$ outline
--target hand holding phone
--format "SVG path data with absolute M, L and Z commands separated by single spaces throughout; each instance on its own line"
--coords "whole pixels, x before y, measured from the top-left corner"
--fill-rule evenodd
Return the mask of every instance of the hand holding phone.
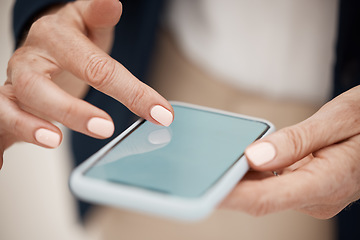
M 141 119 L 73 171 L 70 181 L 72 192 L 83 200 L 155 214 L 161 216 L 185 220 L 197 220 L 209 215 L 219 202 L 225 197 L 248 170 L 248 165 L 243 153 L 246 147 L 256 140 L 266 135 L 274 129 L 273 125 L 266 121 L 213 109 L 177 102 L 172 102 L 176 117 L 170 127 L 158 126 Z

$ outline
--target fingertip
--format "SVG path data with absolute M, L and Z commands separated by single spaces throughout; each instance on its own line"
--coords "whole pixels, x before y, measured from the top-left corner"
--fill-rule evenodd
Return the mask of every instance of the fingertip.
M 111 27 L 117 24 L 121 16 L 122 12 L 122 5 L 120 1 L 116 0 L 92 0 L 84 14 L 85 19 L 87 23 L 88 24 L 92 27 L 99 28 L 107 27 Z
M 40 128 L 35 131 L 35 138 L 38 143 L 49 148 L 56 148 L 60 145 L 62 138 L 60 134 L 48 129 L 44 128 Z
M 268 142 L 258 142 L 249 146 L 245 151 L 245 155 L 251 166 L 256 168 L 261 167 L 271 162 L 276 158 L 277 152 L 275 147 L 272 143 Z
M 173 121 L 174 117 L 173 110 L 171 111 L 160 105 L 156 105 L 151 108 L 150 113 L 151 117 L 160 124 L 167 127 L 170 126 Z
M 111 121 L 103 118 L 97 117 L 92 117 L 87 123 L 87 127 L 88 131 L 102 138 L 108 138 L 112 136 L 115 130 L 114 123 Z

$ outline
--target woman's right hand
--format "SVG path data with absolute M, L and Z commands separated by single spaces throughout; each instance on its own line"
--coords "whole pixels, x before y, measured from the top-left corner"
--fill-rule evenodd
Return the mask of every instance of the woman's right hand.
M 60 144 L 62 137 L 61 130 L 50 121 L 57 121 L 74 130 L 96 138 L 108 138 L 113 134 L 114 126 L 110 116 L 105 112 L 86 102 L 69 94 L 55 83 L 56 79 L 64 76 L 63 72 L 69 72 L 89 85 L 111 96 L 121 102 L 136 114 L 156 124 L 169 126 L 173 119 L 173 110 L 170 104 L 154 90 L 141 82 L 135 77 L 123 66 L 108 55 L 113 43 L 113 35 L 114 27 L 119 20 L 122 12 L 122 4 L 117 0 L 93 0 L 72 2 L 54 9 L 51 13 L 39 18 L 31 27 L 28 34 L 21 47 L 15 51 L 8 64 L 7 79 L 4 86 L 0 87 L 0 164 L 2 165 L 2 152 L 16 141 L 24 141 L 45 147 L 54 148 Z M 73 77 L 61 82 L 71 86 L 73 82 Z

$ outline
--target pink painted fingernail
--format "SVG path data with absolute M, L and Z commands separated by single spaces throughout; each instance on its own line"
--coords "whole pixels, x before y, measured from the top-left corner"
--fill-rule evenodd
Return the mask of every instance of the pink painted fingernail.
M 274 146 L 271 143 L 267 142 L 261 142 L 249 147 L 245 152 L 247 159 L 255 165 L 260 166 L 269 162 L 275 158 L 276 154 L 276 150 Z
M 155 105 L 151 110 L 150 113 L 153 119 L 154 119 L 161 124 L 165 126 L 169 126 L 172 122 L 173 120 L 173 116 L 171 112 L 163 107 L 159 105 Z
M 38 142 L 51 148 L 55 148 L 59 146 L 61 138 L 59 134 L 54 132 L 47 129 L 41 128 L 42 129 L 38 129 L 35 133 L 35 137 Z
M 102 137 L 107 138 L 112 136 L 114 132 L 114 126 L 113 122 L 102 118 L 96 117 L 94 117 L 90 119 L 87 124 L 87 129 L 94 134 L 95 134 Z

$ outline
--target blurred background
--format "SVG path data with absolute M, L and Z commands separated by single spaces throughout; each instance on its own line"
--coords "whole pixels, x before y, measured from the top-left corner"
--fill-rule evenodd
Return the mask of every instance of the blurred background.
M 57 150 L 49 150 L 24 143 L 18 143 L 5 152 L 3 168 L 0 173 L 0 239 L 8 240 L 33 239 L 68 239 L 183 239 L 306 239 L 334 239 L 336 230 L 334 220 L 318 220 L 293 211 L 288 211 L 259 218 L 254 218 L 242 213 L 223 210 L 218 210 L 206 221 L 194 224 L 185 224 L 104 207 L 98 208 L 90 217 L 85 227 L 79 223 L 74 199 L 68 190 L 68 177 L 73 165 L 69 152 L 67 129 L 60 126 L 64 133 L 64 141 Z M 299 122 L 312 114 L 323 102 L 328 97 L 333 57 L 333 49 L 336 20 L 336 0 L 303 1 L 303 8 L 282 4 L 287 1 L 276 1 L 290 11 L 286 18 L 278 20 L 283 28 L 292 33 L 286 43 L 273 40 L 271 48 L 268 44 L 259 45 L 258 53 L 262 53 L 264 62 L 273 60 L 277 48 L 286 49 L 278 56 L 282 64 L 278 68 L 268 65 L 247 65 L 247 61 L 242 62 L 248 67 L 244 70 L 244 78 L 252 78 L 251 73 L 257 73 L 258 78 L 275 77 L 286 80 L 290 75 L 300 84 L 303 78 L 320 79 L 324 87 L 323 95 L 315 101 L 312 95 L 307 96 L 306 102 L 295 99 L 286 102 L 282 99 L 261 97 L 252 94 L 242 90 L 234 90 L 234 84 L 230 81 L 237 71 L 226 70 L 230 75 L 222 76 L 222 70 L 211 68 L 218 63 L 207 60 L 219 54 L 215 51 L 204 57 L 197 51 L 199 46 L 191 45 L 192 40 L 185 36 L 194 36 L 191 31 L 182 28 L 188 22 L 178 23 L 178 19 L 192 20 L 184 16 L 189 12 L 181 0 L 170 5 L 164 30 L 159 34 L 159 39 L 150 75 L 155 89 L 171 100 L 180 100 L 269 119 L 279 128 Z M 11 29 L 11 16 L 12 0 L 1 0 L 0 5 L 0 30 L 2 34 L 0 41 L 0 68 L 1 84 L 6 80 L 6 67 L 13 50 L 13 43 Z M 241 15 L 254 16 L 248 24 L 261 24 L 255 20 L 268 10 L 264 7 L 256 16 L 244 9 Z M 321 33 L 313 42 L 301 37 L 312 33 Z M 297 26 L 299 31 L 290 31 L 293 25 Z M 256 55 L 251 59 L 247 54 L 244 58 L 256 61 Z M 246 54 L 246 48 L 236 49 Z M 207 9 L 210 14 L 217 9 Z M 264 37 L 273 35 L 271 31 Z M 199 94 L 198 89 L 202 89 L 203 94 Z M 213 49 L 211 45 L 203 48 Z M 233 42 L 241 39 L 234 37 Z M 310 21 L 314 23 L 307 28 Z M 269 95 L 277 95 L 276 91 Z M 291 18 L 292 22 L 284 21 Z M 301 44 L 297 44 L 300 37 Z

